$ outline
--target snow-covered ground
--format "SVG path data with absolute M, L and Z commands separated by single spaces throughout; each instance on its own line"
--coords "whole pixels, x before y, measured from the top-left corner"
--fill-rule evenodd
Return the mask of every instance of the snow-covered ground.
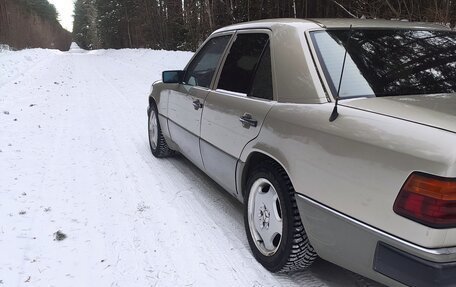
M 286 275 L 271 274 L 255 261 L 250 252 L 244 232 L 241 205 L 183 157 L 159 160 L 151 155 L 147 140 L 147 96 L 152 82 L 160 77 L 162 69 L 182 69 L 192 53 L 143 50 L 108 50 L 86 52 L 76 49 L 66 53 L 50 50 L 3 51 L 0 55 L 0 286 L 304 286 L 371 286 L 376 285 L 366 279 L 320 259 L 310 270 Z

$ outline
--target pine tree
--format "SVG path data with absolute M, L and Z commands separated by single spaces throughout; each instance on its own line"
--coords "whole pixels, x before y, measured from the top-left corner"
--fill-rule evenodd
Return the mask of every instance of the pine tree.
M 97 16 L 97 12 L 94 0 L 77 0 L 75 3 L 74 16 L 73 33 L 73 37 L 75 41 L 81 48 L 86 49 L 94 49 L 99 47 L 98 40 L 98 30 L 96 22 Z
M 97 16 L 97 23 L 98 27 L 100 44 L 102 48 L 116 48 L 114 49 L 125 48 L 122 45 L 122 41 L 120 32 L 120 28 L 122 13 L 122 6 L 121 1 L 107 0 L 96 0 Z
M 47 0 L 18 0 L 18 3 L 24 6 L 28 9 L 35 13 L 39 16 L 45 19 L 49 20 L 53 22 L 57 22 L 58 20 L 58 14 L 56 9 L 54 5 L 50 4 Z

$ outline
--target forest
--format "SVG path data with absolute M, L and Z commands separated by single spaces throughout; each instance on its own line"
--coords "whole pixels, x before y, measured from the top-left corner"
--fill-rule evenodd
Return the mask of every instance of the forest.
M 72 39 L 85 49 L 112 48 L 145 48 L 175 50 L 195 50 L 208 35 L 216 29 L 227 25 L 247 21 L 271 18 L 313 18 L 342 17 L 394 19 L 440 23 L 452 27 L 456 26 L 456 1 L 452 0 L 76 0 L 74 10 L 74 23 Z M 71 42 L 71 34 L 63 29 L 57 20 L 58 16 L 55 7 L 46 0 L 0 0 L 0 43 L 7 44 L 18 49 L 29 47 L 56 48 L 66 50 Z
M 434 22 L 454 27 L 456 23 L 456 1 L 448 0 L 76 0 L 75 5 L 74 39 L 82 47 L 86 49 L 107 48 L 130 48 L 143 47 L 156 49 L 179 50 L 195 50 L 204 39 L 215 29 L 231 24 L 247 21 L 270 18 L 305 18 L 338 17 L 376 18 Z
M 58 14 L 54 6 L 50 4 L 47 0 L 0 0 L 0 44 L 6 44 L 15 49 L 30 48 L 54 48 L 62 50 L 68 50 L 72 41 L 72 37 L 71 33 L 62 28 L 58 20 Z

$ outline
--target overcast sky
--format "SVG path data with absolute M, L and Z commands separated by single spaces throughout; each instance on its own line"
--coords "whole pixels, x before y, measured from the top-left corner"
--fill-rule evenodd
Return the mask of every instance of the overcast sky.
M 55 6 L 59 14 L 59 18 L 60 22 L 64 28 L 71 32 L 73 27 L 73 20 L 74 0 L 48 0 L 49 2 Z

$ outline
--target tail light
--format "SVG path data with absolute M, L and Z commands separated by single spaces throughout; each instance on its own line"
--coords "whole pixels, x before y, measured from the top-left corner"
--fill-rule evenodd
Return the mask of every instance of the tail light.
M 408 178 L 402 188 L 394 204 L 394 211 L 400 215 L 433 228 L 447 228 L 456 227 L 456 178 L 447 178 L 430 175 L 418 172 L 414 172 Z

